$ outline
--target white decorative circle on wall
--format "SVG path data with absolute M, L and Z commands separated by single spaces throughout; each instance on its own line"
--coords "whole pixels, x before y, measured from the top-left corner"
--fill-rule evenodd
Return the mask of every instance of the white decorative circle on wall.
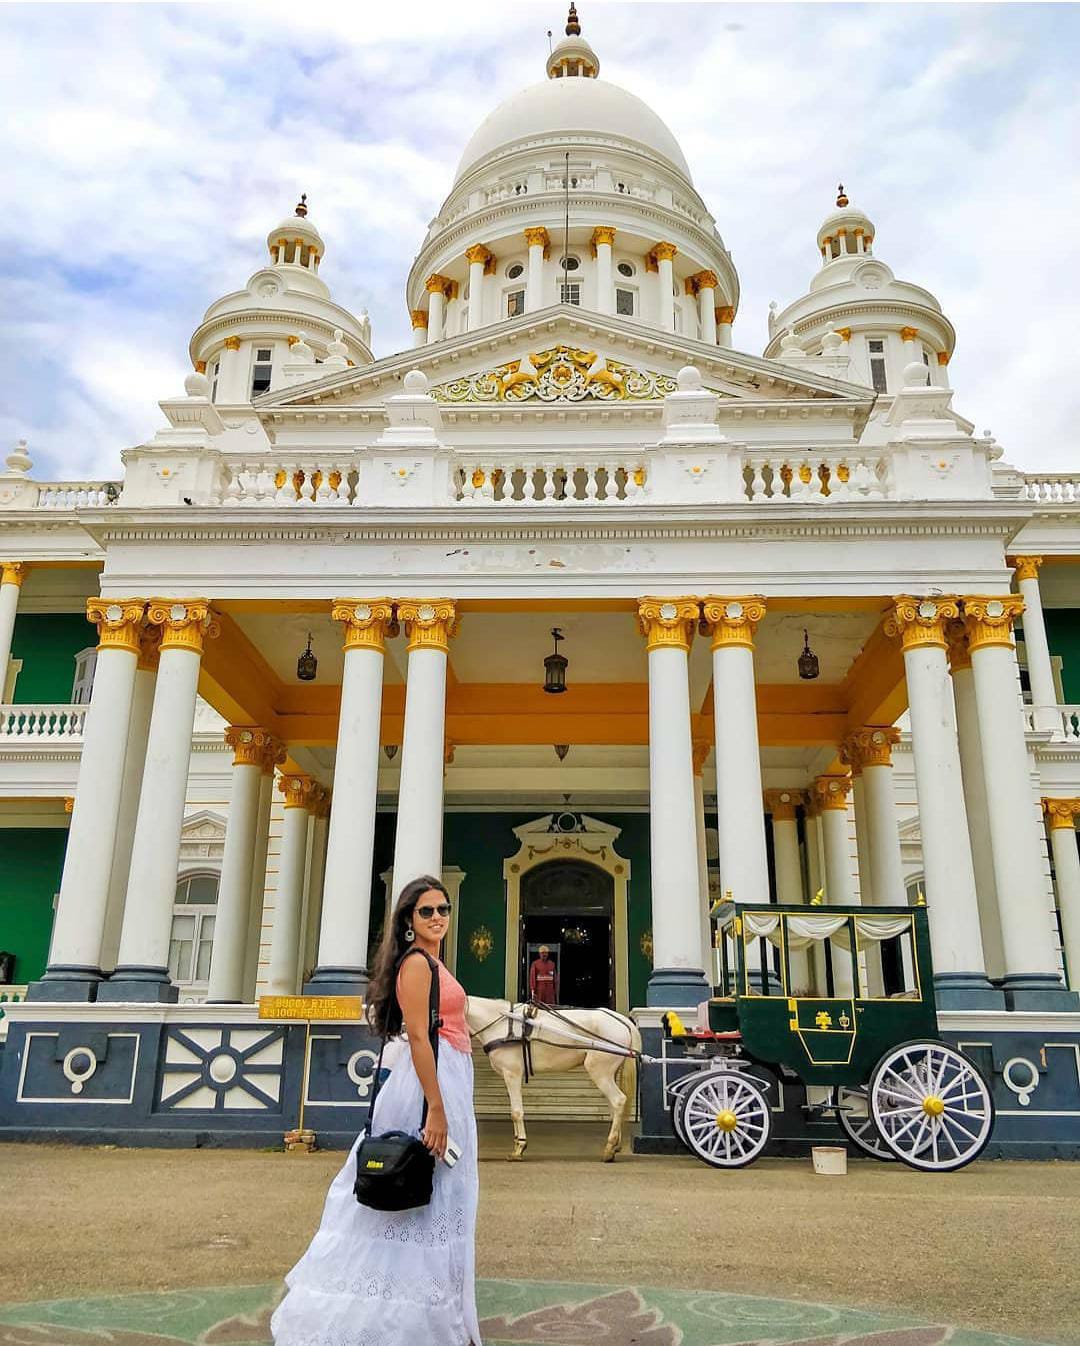
M 96 1054 L 88 1046 L 79 1046 L 71 1050 L 65 1055 L 62 1065 L 63 1074 L 70 1083 L 72 1094 L 81 1094 L 85 1085 L 95 1073 L 98 1065 Z
M 1004 1083 L 1017 1097 L 1020 1107 L 1029 1107 L 1031 1095 L 1039 1085 L 1040 1080 L 1038 1068 L 1027 1058 L 1015 1057 L 1007 1061 L 1002 1069 L 1002 1078 Z M 1023 1077 L 1025 1071 L 1027 1075 L 1026 1081 Z M 1015 1078 L 1019 1074 L 1021 1078 Z
M 888 281 L 889 274 L 885 267 L 878 264 L 870 263 L 858 269 L 854 277 L 855 282 L 862 288 L 869 290 L 878 290 Z
M 207 1067 L 208 1074 L 213 1081 L 220 1085 L 228 1085 L 237 1075 L 237 1063 L 232 1054 L 226 1051 L 221 1051 L 211 1057 Z
M 374 1083 L 377 1054 L 370 1050 L 362 1049 L 351 1054 L 346 1065 L 346 1071 L 349 1079 L 356 1087 L 358 1098 L 365 1098 L 371 1091 Z M 364 1061 L 370 1062 L 371 1070 L 366 1074 L 361 1074 L 358 1069 L 359 1065 Z

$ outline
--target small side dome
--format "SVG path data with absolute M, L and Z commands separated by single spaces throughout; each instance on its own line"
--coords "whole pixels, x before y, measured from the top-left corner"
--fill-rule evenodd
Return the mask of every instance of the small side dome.
M 273 265 L 288 263 L 306 266 L 316 269 L 325 253 L 325 245 L 318 230 L 308 218 L 307 196 L 304 192 L 297 204 L 293 215 L 286 218 L 267 234 L 267 245 Z
M 596 78 L 599 72 L 599 59 L 589 43 L 582 38 L 575 4 L 571 2 L 565 32 L 567 36 L 557 44 L 548 59 L 547 70 L 549 78 L 578 77 Z
M 854 253 L 869 253 L 875 232 L 874 224 L 865 213 L 851 204 L 842 184 L 839 184 L 835 208 L 826 218 L 817 231 L 817 245 L 825 263 L 837 257 Z

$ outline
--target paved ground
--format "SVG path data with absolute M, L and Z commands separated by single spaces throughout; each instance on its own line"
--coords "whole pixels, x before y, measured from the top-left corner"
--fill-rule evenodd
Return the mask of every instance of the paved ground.
M 708 1346 L 743 1343 L 871 1338 L 875 1346 L 985 1346 L 1003 1336 L 1080 1346 L 1080 1165 L 983 1163 L 952 1176 L 923 1175 L 892 1165 L 857 1163 L 845 1178 L 816 1178 L 805 1161 L 765 1160 L 740 1173 L 716 1173 L 689 1157 L 624 1157 L 611 1167 L 582 1156 L 599 1153 L 602 1129 L 533 1126 L 527 1162 L 505 1164 L 506 1131 L 497 1125 L 484 1128 L 478 1256 L 486 1343 L 558 1341 L 563 1346 Z M 282 1274 L 306 1246 L 341 1154 L 126 1150 L 0 1145 L 0 1188 L 5 1231 L 0 1280 L 0 1346 L 122 1346 L 267 1342 L 264 1314 Z

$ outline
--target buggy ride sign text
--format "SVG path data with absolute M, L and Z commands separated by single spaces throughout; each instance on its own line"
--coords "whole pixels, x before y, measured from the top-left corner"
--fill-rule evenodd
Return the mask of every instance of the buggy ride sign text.
M 257 1015 L 261 1019 L 289 1019 L 307 1021 L 332 1021 L 359 1020 L 362 1016 L 363 1002 L 360 996 L 277 995 L 266 995 L 259 998 Z

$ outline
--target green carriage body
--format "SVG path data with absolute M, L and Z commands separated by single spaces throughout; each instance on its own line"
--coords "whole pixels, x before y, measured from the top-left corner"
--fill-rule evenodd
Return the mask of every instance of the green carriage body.
M 726 952 L 733 947 L 734 957 L 723 958 L 721 995 L 709 1001 L 709 1028 L 716 1034 L 739 1033 L 744 1055 L 765 1064 L 786 1067 L 808 1085 L 865 1085 L 885 1051 L 902 1042 L 938 1038 L 927 914 L 925 907 L 823 907 L 722 903 L 715 909 L 719 948 Z M 791 995 L 791 943 L 797 938 L 850 949 L 864 947 L 868 936 L 894 928 L 901 932 L 891 937 L 907 940 L 910 987 L 895 995 L 873 995 L 861 981 L 858 957 L 850 957 L 852 995 Z M 760 952 L 766 941 L 779 952 L 778 960 L 763 958 Z M 754 935 L 751 929 L 764 929 L 776 922 L 768 935 Z

